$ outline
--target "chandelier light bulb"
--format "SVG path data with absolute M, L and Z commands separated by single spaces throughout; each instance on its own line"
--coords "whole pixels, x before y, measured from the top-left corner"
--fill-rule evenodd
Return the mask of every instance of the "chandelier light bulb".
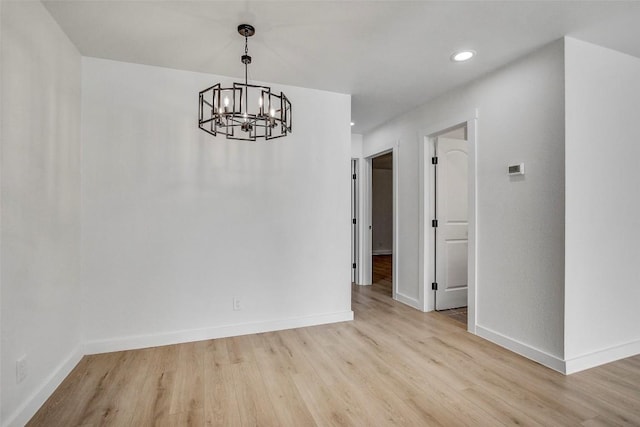
M 229 105 L 229 98 L 227 97 L 224 98 L 224 103 L 225 107 L 228 107 Z

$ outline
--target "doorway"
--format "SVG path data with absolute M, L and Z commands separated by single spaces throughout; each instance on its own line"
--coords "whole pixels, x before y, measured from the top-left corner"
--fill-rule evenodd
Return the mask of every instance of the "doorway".
M 393 152 L 388 152 L 371 158 L 371 242 L 372 284 L 383 294 L 393 297 L 394 292 L 393 273 L 393 221 L 394 217 L 393 212 Z
M 352 159 L 351 162 L 351 237 L 351 265 L 352 269 L 351 282 L 354 284 L 359 282 L 359 262 L 358 258 L 359 246 L 359 233 L 358 226 L 359 228 L 358 211 L 359 206 L 358 199 L 359 195 L 358 188 L 358 159 Z
M 433 249 L 434 259 L 434 305 L 436 310 L 466 325 L 467 321 L 468 275 L 468 156 L 466 125 L 436 137 L 433 142 L 435 155 L 433 162 L 434 186 L 433 190 L 434 218 L 432 226 L 434 234 L 434 245 Z
M 420 255 L 422 259 L 420 273 L 422 284 L 424 311 L 435 310 L 461 322 L 469 332 L 476 333 L 476 262 L 477 258 L 476 231 L 477 216 L 476 189 L 477 110 L 475 113 L 445 122 L 422 131 L 424 136 L 421 167 L 421 232 Z
M 406 297 L 398 291 L 399 282 L 397 265 L 400 258 L 398 240 L 398 205 L 399 141 L 391 141 L 391 142 L 364 153 L 359 161 L 360 181 L 360 208 L 359 247 L 360 263 L 358 267 L 360 276 L 360 285 L 374 285 L 373 281 L 374 269 L 373 263 L 382 268 L 382 272 L 378 268 L 378 273 L 384 274 L 384 293 L 405 304 L 418 308 L 420 302 Z M 376 224 L 376 242 L 374 242 L 373 229 L 374 222 L 373 203 L 374 194 L 373 181 L 373 174 L 380 175 L 386 175 L 391 177 L 391 209 L 386 211 L 386 218 L 391 220 L 390 232 L 391 242 L 390 246 L 377 234 L 381 226 Z M 388 261 L 387 265 L 376 262 L 375 256 L 381 261 Z M 374 172 L 374 163 L 377 170 L 383 169 L 388 172 Z

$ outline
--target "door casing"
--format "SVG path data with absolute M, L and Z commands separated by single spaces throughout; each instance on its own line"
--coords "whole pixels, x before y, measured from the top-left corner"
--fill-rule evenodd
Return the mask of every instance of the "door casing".
M 421 144 L 419 188 L 420 200 L 420 211 L 419 278 L 421 285 L 419 289 L 423 311 L 434 311 L 434 295 L 430 285 L 434 280 L 433 274 L 434 266 L 433 248 L 435 243 L 432 232 L 431 223 L 435 213 L 433 199 L 431 193 L 433 186 L 433 175 L 431 159 L 435 154 L 433 141 L 437 136 L 464 125 L 467 125 L 467 137 L 469 161 L 468 168 L 468 199 L 469 221 L 468 264 L 468 323 L 467 328 L 469 332 L 476 333 L 477 315 L 476 306 L 479 289 L 477 283 L 477 161 L 478 139 L 477 135 L 478 117 L 478 110 L 457 115 L 428 127 L 420 131 L 422 138 Z
M 361 197 L 363 208 L 363 212 L 360 229 L 362 238 L 361 240 L 362 244 L 361 273 L 362 280 L 360 284 L 365 285 L 372 285 L 372 239 L 371 231 L 372 220 L 372 159 L 384 154 L 391 153 L 393 157 L 392 172 L 393 203 L 392 210 L 393 231 L 392 256 L 392 298 L 404 302 L 398 292 L 398 282 L 399 278 L 397 265 L 399 257 L 398 248 L 398 217 L 397 213 L 398 199 L 398 146 L 398 142 L 394 141 L 389 146 L 381 147 L 377 150 L 366 153 L 361 164 L 361 175 L 363 192 Z
M 352 283 L 358 283 L 360 280 L 359 271 L 360 267 L 359 244 L 360 239 L 359 236 L 360 221 L 359 208 L 359 176 L 358 159 L 351 159 L 351 171 L 352 175 L 351 180 L 351 214 L 352 218 L 351 233 L 351 245 L 352 279 Z

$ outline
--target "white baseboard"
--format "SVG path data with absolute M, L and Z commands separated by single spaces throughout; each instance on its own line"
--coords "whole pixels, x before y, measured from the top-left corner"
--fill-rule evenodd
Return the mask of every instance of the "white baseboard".
M 565 361 L 566 367 L 566 374 L 570 374 L 629 357 L 640 354 L 640 340 L 627 343 L 606 349 L 601 350 L 575 357 Z
M 82 349 L 82 345 L 78 345 L 70 354 L 45 380 L 40 387 L 6 419 L 2 427 L 13 427 L 24 426 L 35 414 L 55 390 L 70 373 L 83 357 Z
M 372 255 L 392 255 L 392 249 L 374 249 L 376 250 L 372 250 Z
M 402 303 L 410 306 L 418 310 L 423 311 L 422 309 L 422 305 L 419 300 L 415 299 L 416 298 L 409 297 L 398 292 L 395 295 L 394 299 Z
M 568 375 L 605 364 L 640 354 L 640 340 L 634 341 L 613 347 L 593 352 L 564 360 L 534 348 L 528 345 L 481 326 L 477 324 L 476 329 L 477 335 L 505 348 L 559 372 Z
M 93 354 L 153 347 L 219 338 L 275 331 L 333 323 L 353 320 L 353 310 L 341 312 L 276 320 L 261 322 L 254 322 L 171 332 L 159 334 L 133 336 L 102 340 L 89 341 L 85 343 L 84 354 Z
M 477 335 L 511 351 L 559 372 L 564 374 L 566 369 L 564 360 L 523 343 L 479 325 L 476 325 L 476 335 Z

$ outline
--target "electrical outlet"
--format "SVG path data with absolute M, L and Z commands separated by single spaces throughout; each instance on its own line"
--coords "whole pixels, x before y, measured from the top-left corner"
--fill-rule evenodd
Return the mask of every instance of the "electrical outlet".
M 233 309 L 234 311 L 238 311 L 241 310 L 241 302 L 239 298 L 238 297 L 234 297 L 233 300 Z
M 26 355 L 19 358 L 16 362 L 16 381 L 17 383 L 21 383 L 27 376 L 28 372 L 27 367 L 27 359 Z

